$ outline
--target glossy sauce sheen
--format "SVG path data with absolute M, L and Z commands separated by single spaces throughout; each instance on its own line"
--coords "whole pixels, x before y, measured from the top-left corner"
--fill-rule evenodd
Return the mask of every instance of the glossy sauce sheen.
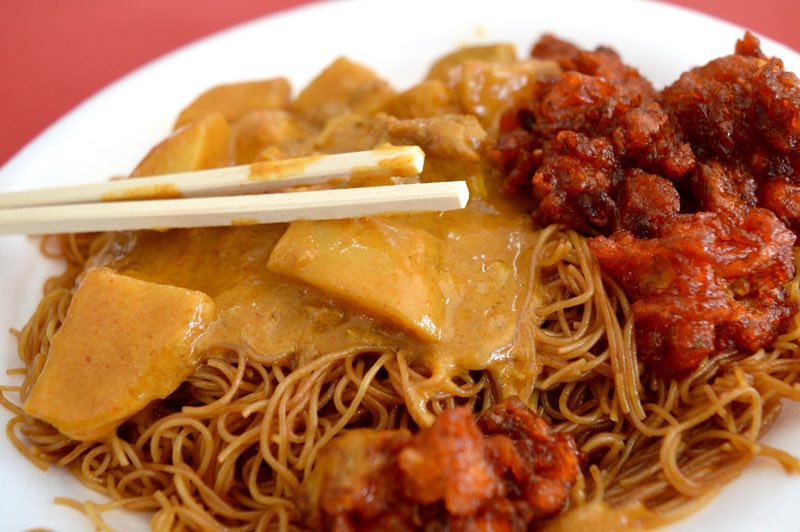
M 514 355 L 517 316 L 526 289 L 529 249 L 535 236 L 525 212 L 499 200 L 491 203 L 472 202 L 465 210 L 448 213 L 392 217 L 393 224 L 412 226 L 429 234 L 439 247 L 438 265 L 433 265 L 445 306 L 439 341 L 424 339 L 390 323 L 376 313 L 365 312 L 304 283 L 293 281 L 266 268 L 274 246 L 286 230 L 286 225 L 179 230 L 120 234 L 99 261 L 133 278 L 201 291 L 214 298 L 219 314 L 195 347 L 204 350 L 223 343 L 247 344 L 258 352 L 278 356 L 299 352 L 304 358 L 359 346 L 381 346 L 406 350 L 411 357 L 422 358 L 433 374 L 443 378 L 464 370 L 495 368 L 499 371 Z M 377 269 L 370 278 L 359 280 L 379 287 L 389 276 Z M 515 387 L 512 381 L 502 388 Z
M 441 388 L 441 382 L 472 370 L 489 369 L 502 396 L 528 393 L 536 371 L 531 361 L 533 346 L 518 341 L 517 324 L 527 290 L 529 251 L 537 237 L 529 218 L 528 199 L 506 197 L 501 191 L 501 176 L 485 161 L 486 128 L 494 129 L 498 109 L 526 95 L 537 77 L 558 70 L 554 63 L 515 62 L 513 49 L 505 44 L 458 51 L 434 66 L 426 82 L 399 95 L 370 70 L 344 59 L 336 60 L 291 102 L 283 98 L 283 84 L 268 83 L 264 104 L 244 115 L 238 106 L 218 105 L 223 90 L 236 99 L 257 89 L 249 84 L 212 89 L 181 114 L 180 126 L 186 116 L 197 114 L 204 117 L 183 127 L 145 159 L 133 175 L 164 173 L 163 153 L 174 148 L 185 170 L 194 169 L 198 151 L 213 131 L 220 142 L 226 140 L 219 116 L 231 121 L 231 161 L 253 165 L 252 180 L 275 171 L 296 169 L 297 161 L 282 163 L 285 157 L 307 157 L 300 165 L 313 162 L 317 154 L 377 149 L 387 145 L 419 145 L 425 153 L 425 167 L 419 181 L 467 180 L 473 199 L 465 210 L 438 214 L 399 215 L 342 222 L 299 222 L 287 232 L 287 225 L 250 225 L 242 219 L 231 227 L 118 233 L 94 262 L 134 278 L 201 291 L 214 299 L 219 314 L 195 344 L 195 351 L 209 357 L 225 345 L 245 345 L 266 357 L 298 356 L 302 360 L 344 350 L 396 350 L 431 377 L 417 386 L 421 402 Z M 460 108 L 483 107 L 481 119 L 458 112 Z M 425 86 L 446 97 L 431 100 Z M 196 139 L 190 147 L 180 143 L 182 137 Z M 205 162 L 207 167 L 221 166 L 216 158 Z M 458 65 L 470 59 L 469 69 Z

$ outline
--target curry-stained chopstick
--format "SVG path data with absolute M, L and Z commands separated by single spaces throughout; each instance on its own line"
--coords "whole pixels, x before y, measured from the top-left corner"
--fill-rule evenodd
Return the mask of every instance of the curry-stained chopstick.
M 93 184 L 69 186 L 35 190 L 0 193 L 0 208 L 20 207 L 40 205 L 61 205 L 65 204 L 215 196 L 261 193 L 294 187 L 325 184 L 342 185 L 355 177 L 360 179 L 413 176 L 420 173 L 424 163 L 424 153 L 418 146 L 386 146 L 374 150 L 328 155 L 320 155 L 273 161 L 259 162 L 248 165 L 166 175 L 109 181 Z
M 469 192 L 465 181 L 457 181 L 298 192 L 202 198 L 133 201 L 0 209 L 0 234 L 49 234 L 124 230 L 239 225 L 285 222 L 301 219 L 313 220 L 349 218 L 369 215 L 452 210 L 463 208 L 468 201 Z

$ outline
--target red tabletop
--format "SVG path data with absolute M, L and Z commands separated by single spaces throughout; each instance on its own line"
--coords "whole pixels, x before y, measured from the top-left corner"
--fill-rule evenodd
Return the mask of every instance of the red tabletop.
M 99 0 L 7 0 L 0 3 L 0 165 L 6 161 L 47 126 L 84 99 L 124 74 L 173 49 L 211 33 L 249 19 L 309 3 L 310 0 Z M 670 0 L 670 2 L 695 9 L 741 25 L 800 50 L 800 5 L 794 0 Z M 98 56 L 96 50 L 104 50 L 103 60 L 87 61 Z

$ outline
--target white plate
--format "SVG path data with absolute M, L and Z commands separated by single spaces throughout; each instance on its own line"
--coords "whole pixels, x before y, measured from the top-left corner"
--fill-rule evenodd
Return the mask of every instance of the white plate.
M 683 70 L 731 52 L 743 29 L 684 10 L 651 2 L 548 2 L 407 0 L 403 2 L 364 0 L 319 4 L 247 23 L 182 49 L 140 69 L 102 91 L 53 125 L 0 169 L 0 189 L 14 189 L 103 180 L 112 175 L 126 174 L 156 141 L 167 133 L 178 111 L 203 89 L 222 82 L 287 75 L 299 88 L 340 54 L 374 68 L 401 89 L 420 79 L 434 57 L 466 43 L 498 41 L 515 42 L 523 55 L 541 32 L 551 31 L 586 48 L 608 43 L 659 86 L 672 81 Z M 800 476 L 789 476 L 771 461 L 759 460 L 700 512 L 672 528 L 679 530 L 796 530 L 800 521 Z M 0 486 L 0 529 L 9 531 L 43 527 L 59 530 L 91 530 L 90 523 L 76 512 L 51 503 L 55 495 L 100 499 L 63 471 L 41 472 L 19 455 L 4 435 L 0 435 L 0 460 L 3 476 Z M 13 340 L 5 331 L 22 326 L 35 308 L 44 278 L 58 267 L 40 257 L 34 241 L 21 237 L 0 237 L 0 370 L 19 366 Z M 790 406 L 766 440 L 800 456 L 800 408 Z M 784 46 L 763 39 L 765 53 L 782 57 L 789 69 L 800 73 L 800 56 Z M 117 511 L 111 521 L 121 530 L 146 529 L 147 517 Z M 0 422 L 4 427 L 8 414 L 0 411 Z

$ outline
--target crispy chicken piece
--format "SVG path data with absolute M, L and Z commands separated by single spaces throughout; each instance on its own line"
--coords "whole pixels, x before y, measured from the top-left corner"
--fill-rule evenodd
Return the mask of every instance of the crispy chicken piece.
M 611 134 L 617 155 L 623 160 L 623 164 L 634 166 L 650 172 L 654 172 L 674 180 L 678 179 L 694 168 L 696 163 L 694 155 L 689 145 L 681 140 L 681 136 L 668 116 L 657 102 L 644 106 L 631 108 L 622 115 L 619 125 Z
M 795 184 L 782 179 L 772 179 L 760 183 L 758 188 L 759 204 L 766 208 L 771 210 L 788 223 L 793 228 L 796 233 L 800 230 L 800 184 Z
M 534 45 L 531 51 L 531 56 L 536 58 L 547 59 L 555 61 L 565 70 L 578 70 L 577 61 L 583 50 L 571 43 L 561 39 L 552 34 L 544 34 L 540 38 Z
M 572 71 L 563 73 L 557 82 L 543 82 L 541 101 L 535 111 L 534 131 L 538 134 L 541 140 L 547 140 L 563 130 L 569 130 L 586 134 L 593 137 L 602 136 L 611 132 L 625 113 L 632 105 L 626 94 L 606 79 Z
M 538 204 L 533 218 L 542 223 L 558 222 L 589 235 L 612 235 L 591 239 L 590 246 L 606 272 L 623 285 L 635 312 L 639 355 L 666 375 L 681 375 L 693 370 L 705 356 L 722 349 L 754 350 L 772 343 L 795 310 L 782 285 L 794 275 L 792 247 L 794 236 L 786 225 L 800 232 L 800 83 L 778 60 L 765 58 L 755 37 L 748 33 L 737 44 L 735 53 L 686 72 L 658 95 L 636 70 L 623 64 L 615 52 L 601 47 L 591 53 L 547 35 L 534 46 L 532 56 L 556 61 L 565 71 L 557 81 L 540 84 L 532 99 L 503 117 L 495 155 L 505 174 L 507 191 L 530 190 Z
M 622 214 L 621 219 L 622 227 L 637 236 L 645 238 L 657 236 L 662 228 L 671 222 L 680 210 L 680 196 L 670 181 L 659 176 L 636 169 L 626 171 L 623 190 L 618 203 Z
M 315 469 L 301 487 L 297 501 L 309 527 L 318 530 L 416 530 L 427 529 L 524 531 L 533 521 L 554 515 L 563 508 L 579 471 L 579 460 L 575 445 L 570 436 L 554 432 L 515 396 L 493 407 L 476 424 L 469 409 L 457 408 L 443 412 L 430 427 L 413 436 L 407 430 L 381 431 L 356 430 L 334 440 L 321 452 Z
M 749 56 L 762 59 L 767 58 L 760 47 L 760 41 L 755 35 L 749 32 L 746 32 L 742 39 L 738 40 L 735 46 L 735 51 L 736 55 Z
M 704 159 L 715 157 L 725 160 L 736 158 L 751 139 L 753 130 L 749 122 L 753 101 L 752 81 L 758 68 L 757 58 L 733 55 L 714 60 L 706 65 L 684 72 L 676 82 L 662 91 L 662 105 L 670 115 L 676 119 L 698 156 Z
M 401 495 L 400 487 L 396 481 L 401 475 L 397 459 L 397 454 L 413 440 L 412 434 L 406 430 L 381 431 L 355 430 L 334 440 L 320 452 L 315 470 L 303 484 L 296 502 L 305 515 L 308 526 L 315 530 L 354 530 L 367 529 L 371 524 L 384 526 L 388 529 L 401 529 L 405 523 L 413 521 L 414 515 L 395 503 Z M 394 518 L 396 526 L 390 526 Z
M 795 209 L 780 207 L 787 191 L 786 187 L 766 184 L 778 180 L 794 185 L 800 184 L 800 81 L 794 74 L 784 71 L 782 62 L 775 58 L 766 59 L 759 47 L 758 39 L 748 33 L 736 46 L 736 54 L 720 58 L 685 73 L 674 83 L 662 92 L 661 103 L 689 141 L 698 156 L 705 161 L 715 160 L 736 169 L 733 176 L 734 181 L 754 180 L 754 184 L 745 186 L 745 189 L 765 186 L 758 192 L 758 204 L 774 210 L 786 222 L 796 226 L 799 220 Z M 704 195 L 700 198 L 702 203 L 715 203 Z M 704 192 L 713 194 L 713 189 L 707 186 Z M 738 174 L 750 174 L 744 180 Z
M 622 174 L 610 142 L 602 138 L 590 139 L 585 135 L 566 130 L 561 132 L 547 145 L 543 162 L 533 177 L 533 195 L 539 200 L 538 217 L 545 222 L 559 222 L 583 231 L 595 231 L 613 223 L 616 213 L 613 198 L 622 180 Z
M 732 348 L 754 351 L 771 344 L 786 325 L 796 309 L 782 285 L 794 275 L 792 246 L 796 238 L 771 211 L 755 207 L 739 222 L 724 215 L 709 212 L 678 216 L 659 233 L 658 238 L 638 239 L 627 231 L 619 231 L 610 238 L 597 236 L 588 243 L 606 273 L 623 286 L 633 302 L 639 356 L 667 376 L 681 376 L 693 370 L 704 357 L 716 351 Z
M 399 453 L 398 461 L 402 476 L 403 494 L 406 499 L 425 505 L 443 502 L 447 513 L 458 516 L 465 516 L 476 513 L 487 501 L 504 494 L 501 480 L 496 476 L 491 463 L 486 457 L 484 437 L 467 409 L 455 409 L 444 412 L 430 429 L 421 431 L 408 446 Z
M 633 106 L 644 105 L 656 99 L 657 94 L 651 83 L 640 74 L 638 70 L 623 63 L 620 57 L 613 49 L 606 47 L 599 47 L 593 52 L 583 50 L 550 34 L 541 37 L 532 49 L 531 56 L 535 58 L 555 60 L 566 71 L 574 71 L 598 78 L 603 78 L 615 87 L 616 95 Z
M 506 173 L 506 190 L 513 191 L 531 186 L 534 197 L 540 200 L 536 217 L 543 222 L 559 222 L 585 232 L 609 234 L 618 227 L 619 213 L 618 199 L 622 189 L 622 168 L 638 168 L 677 181 L 693 169 L 696 163 L 692 150 L 684 141 L 676 124 L 656 101 L 657 95 L 651 84 L 634 69 L 624 64 L 616 53 L 605 47 L 588 53 L 551 36 L 544 36 L 533 48 L 533 57 L 556 60 L 566 71 L 555 81 L 542 82 L 529 102 L 503 117 L 495 152 L 496 158 Z
M 693 199 L 697 202 L 697 208 L 702 211 L 707 211 L 721 213 L 740 221 L 756 203 L 756 182 L 750 173 L 740 165 L 726 163 L 713 159 L 699 165 L 691 175 L 688 180 Z
M 505 481 L 507 497 L 512 500 L 511 495 L 521 487 L 525 503 L 517 501 L 517 512 L 530 512 L 534 520 L 554 515 L 562 509 L 579 470 L 579 458 L 574 442 L 568 434 L 553 433 L 545 420 L 536 415 L 517 398 L 513 397 L 491 408 L 477 423 L 487 439 L 488 451 L 494 462 L 495 473 Z
M 662 92 L 661 101 L 668 113 L 674 117 L 698 154 L 706 158 L 715 157 L 728 162 L 740 159 L 750 164 L 751 170 L 767 179 L 787 170 L 797 170 L 797 148 L 800 143 L 800 81 L 794 74 L 784 71 L 782 62 L 776 58 L 766 59 L 760 51 L 757 38 L 748 33 L 737 45 L 737 54 L 723 57 L 688 71 Z M 764 161 L 752 160 L 752 155 L 758 153 L 755 159 L 770 159 L 769 164 Z

